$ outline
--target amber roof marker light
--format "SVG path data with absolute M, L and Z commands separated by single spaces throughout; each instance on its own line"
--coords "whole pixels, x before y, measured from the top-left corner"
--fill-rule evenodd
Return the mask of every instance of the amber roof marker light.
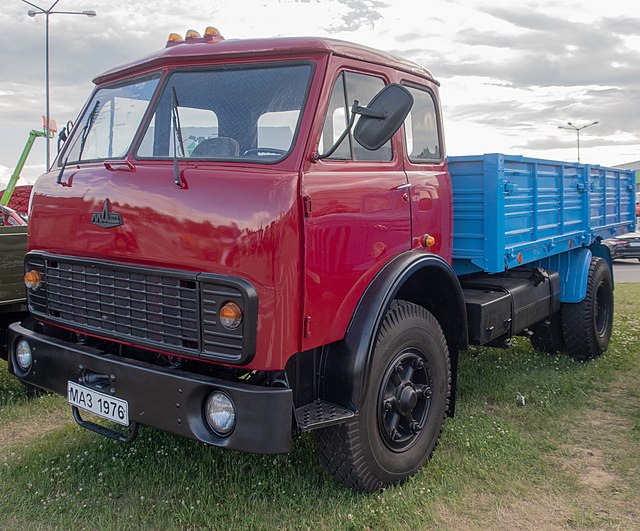
M 217 28 L 209 26 L 205 29 L 204 36 L 204 40 L 208 42 L 219 42 L 225 40 Z
M 191 29 L 187 31 L 184 38 L 179 33 L 171 33 L 167 40 L 166 47 L 172 46 L 185 43 L 205 42 L 210 43 L 217 43 L 225 40 L 218 29 L 212 26 L 207 26 L 202 37 L 198 31 Z
M 172 46 L 184 42 L 183 38 L 180 34 L 176 33 L 171 33 L 168 37 L 166 45 L 166 47 Z

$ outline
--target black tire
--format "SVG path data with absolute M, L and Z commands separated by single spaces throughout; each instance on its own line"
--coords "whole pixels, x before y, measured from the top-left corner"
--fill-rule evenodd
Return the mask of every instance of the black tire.
M 551 316 L 549 320 L 535 325 L 529 329 L 531 332 L 530 341 L 534 349 L 551 354 L 565 351 L 566 347 L 563 336 L 561 311 Z
M 451 384 L 450 363 L 447 345 L 442 329 L 433 315 L 423 308 L 407 301 L 394 301 L 386 315 L 378 333 L 366 393 L 358 415 L 347 423 L 322 429 L 315 432 L 316 447 L 322 461 L 336 480 L 356 489 L 371 492 L 402 481 L 416 473 L 433 453 L 439 441 L 447 411 Z
M 575 359 L 584 361 L 598 357 L 605 351 L 609 343 L 612 334 L 614 306 L 612 277 L 608 264 L 604 259 L 594 257 L 591 262 L 588 277 L 586 295 L 582 301 L 574 304 L 566 303 L 562 304 L 562 322 L 563 334 L 567 353 Z

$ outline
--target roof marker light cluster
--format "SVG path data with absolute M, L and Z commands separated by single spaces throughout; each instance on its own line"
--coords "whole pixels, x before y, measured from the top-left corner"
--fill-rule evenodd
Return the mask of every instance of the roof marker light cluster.
M 186 43 L 193 43 L 197 42 L 200 43 L 204 42 L 211 43 L 217 43 L 223 41 L 224 39 L 217 28 L 210 26 L 206 28 L 203 36 L 201 36 L 199 32 L 191 29 L 187 31 L 184 39 L 179 33 L 171 33 L 168 38 L 166 47 L 170 47 L 176 45 Z

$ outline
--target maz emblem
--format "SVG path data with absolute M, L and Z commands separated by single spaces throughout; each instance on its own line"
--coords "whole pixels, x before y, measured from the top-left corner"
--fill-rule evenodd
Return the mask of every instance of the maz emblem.
M 104 202 L 103 208 L 101 212 L 93 212 L 91 216 L 91 222 L 103 228 L 111 228 L 119 226 L 123 224 L 123 222 L 121 214 L 110 211 L 110 203 L 107 197 Z

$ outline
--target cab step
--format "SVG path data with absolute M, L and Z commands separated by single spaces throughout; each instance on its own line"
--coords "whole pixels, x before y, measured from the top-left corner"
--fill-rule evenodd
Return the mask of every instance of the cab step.
M 297 424 L 299 430 L 303 432 L 328 426 L 341 423 L 354 416 L 354 412 L 350 410 L 323 400 L 317 399 L 295 409 L 295 416 Z

